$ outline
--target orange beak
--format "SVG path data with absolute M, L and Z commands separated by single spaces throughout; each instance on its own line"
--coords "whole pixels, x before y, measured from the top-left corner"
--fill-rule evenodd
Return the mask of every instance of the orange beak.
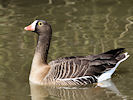
M 35 31 L 36 24 L 38 21 L 39 20 L 35 20 L 33 23 L 23 29 L 27 30 L 25 31 Z
M 34 31 L 34 27 L 33 29 L 32 25 L 30 25 L 24 28 L 26 31 Z

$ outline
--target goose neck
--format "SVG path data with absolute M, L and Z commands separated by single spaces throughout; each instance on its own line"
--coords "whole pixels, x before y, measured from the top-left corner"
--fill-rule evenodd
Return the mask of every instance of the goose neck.
M 44 34 L 44 35 L 39 36 L 38 39 L 37 46 L 35 51 L 35 55 L 36 54 L 41 57 L 40 58 L 41 63 L 47 64 L 47 60 L 48 52 L 50 44 L 51 37 L 48 36 Z

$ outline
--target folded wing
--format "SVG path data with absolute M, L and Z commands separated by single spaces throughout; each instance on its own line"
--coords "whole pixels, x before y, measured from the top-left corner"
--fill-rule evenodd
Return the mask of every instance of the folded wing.
M 83 57 L 82 56 L 78 57 L 69 57 L 61 58 L 57 60 L 51 62 L 48 64 L 52 67 L 51 68 L 48 74 L 45 78 L 47 80 L 52 81 L 56 81 L 57 84 L 64 85 L 83 85 L 87 84 L 94 83 L 98 82 L 98 79 L 102 74 L 107 72 L 114 68 L 117 64 L 120 61 L 126 57 L 128 55 L 122 54 L 121 54 L 124 50 L 124 48 L 122 48 L 113 50 L 97 55 L 91 55 Z M 113 74 L 112 72 L 111 76 Z

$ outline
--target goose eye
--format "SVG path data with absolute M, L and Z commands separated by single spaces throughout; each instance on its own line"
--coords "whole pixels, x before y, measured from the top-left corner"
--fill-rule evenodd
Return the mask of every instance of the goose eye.
M 38 22 L 38 25 L 41 26 L 44 24 L 42 22 Z

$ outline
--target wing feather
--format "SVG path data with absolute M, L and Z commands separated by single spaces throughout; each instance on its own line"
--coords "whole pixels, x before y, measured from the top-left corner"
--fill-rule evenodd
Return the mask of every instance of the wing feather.
M 113 68 L 117 63 L 119 61 L 125 57 L 125 55 L 123 54 L 118 54 L 121 53 L 119 50 L 120 49 L 112 51 L 111 51 L 103 53 L 104 54 L 96 55 L 91 55 L 83 57 L 82 56 L 74 57 L 76 56 L 70 57 L 60 58 L 56 60 L 49 63 L 49 64 L 51 67 L 50 71 L 49 72 L 45 78 L 46 79 L 50 80 L 54 80 L 58 82 L 57 83 L 61 84 L 61 81 L 64 84 L 78 84 L 82 85 L 84 84 L 93 83 L 97 82 L 97 77 L 98 77 L 105 72 Z M 116 53 L 116 54 L 114 53 L 115 51 Z M 123 50 L 122 48 L 121 50 Z M 111 54 L 112 53 L 114 54 Z

